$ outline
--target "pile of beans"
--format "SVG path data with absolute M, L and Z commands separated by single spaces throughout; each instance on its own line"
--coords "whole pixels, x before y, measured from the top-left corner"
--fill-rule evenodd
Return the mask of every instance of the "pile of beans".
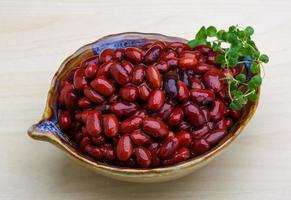
M 172 165 L 205 153 L 225 137 L 233 126 L 240 118 L 241 112 L 229 109 L 228 87 L 224 76 L 234 76 L 240 72 L 241 67 L 237 66 L 226 72 L 216 63 L 216 53 L 206 46 L 199 46 L 191 50 L 188 45 L 178 42 L 168 43 L 160 41 L 153 41 L 141 47 L 131 47 L 124 49 L 106 49 L 100 54 L 83 61 L 78 68 L 68 73 L 66 80 L 61 81 L 59 85 L 59 111 L 58 120 L 61 130 L 69 136 L 77 145 L 81 152 L 96 161 L 116 166 L 135 168 L 153 168 Z

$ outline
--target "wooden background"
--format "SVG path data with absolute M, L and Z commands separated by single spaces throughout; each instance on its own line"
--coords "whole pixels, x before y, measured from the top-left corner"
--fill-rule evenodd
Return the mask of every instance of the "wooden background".
M 85 0 L 55 0 L 51 1 L 27 0 L 0 0 L 0 160 L 0 200 L 37 199 L 85 199 L 105 199 L 166 200 L 181 199 L 250 200 L 254 199 L 263 200 L 291 199 L 291 108 L 291 39 L 291 0 L 246 0 L 242 1 L 226 0 L 186 0 L 145 0 L 141 1 Z M 177 181 L 159 184 L 144 185 L 119 182 L 98 175 L 79 165 L 68 156 L 50 144 L 34 141 L 27 136 L 27 128 L 39 119 L 43 110 L 51 78 L 64 58 L 69 55 L 82 45 L 93 41 L 104 35 L 128 31 L 154 32 L 183 37 L 191 39 L 195 31 L 202 25 L 215 25 L 219 27 L 225 27 L 233 24 L 255 26 L 255 40 L 261 50 L 270 56 L 270 62 L 266 67 L 266 76 L 263 84 L 261 101 L 258 111 L 243 134 L 219 157 L 201 170 Z

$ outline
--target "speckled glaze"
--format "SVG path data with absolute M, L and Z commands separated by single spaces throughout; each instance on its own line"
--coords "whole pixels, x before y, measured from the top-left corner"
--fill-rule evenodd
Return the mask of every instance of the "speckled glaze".
M 59 129 L 57 122 L 57 92 L 59 80 L 64 80 L 68 72 L 77 67 L 84 60 L 94 55 L 98 54 L 107 48 L 112 48 L 112 49 L 136 46 L 140 46 L 152 40 L 160 40 L 170 42 L 178 41 L 181 42 L 187 42 L 187 40 L 180 38 L 167 36 L 159 34 L 151 34 L 132 32 L 124 33 L 106 36 L 92 43 L 82 47 L 64 61 L 54 76 L 48 95 L 44 113 L 40 121 L 29 128 L 28 131 L 29 136 L 35 139 L 49 142 L 55 145 L 69 154 L 81 163 L 102 175 L 123 181 L 136 182 L 161 182 L 176 179 L 184 176 L 203 166 L 215 157 L 239 135 L 242 131 L 255 112 L 258 104 L 258 98 L 255 104 L 248 105 L 247 110 L 242 117 L 240 121 L 222 141 L 215 147 L 204 154 L 173 166 L 150 169 L 136 169 L 115 167 L 96 162 L 83 155 L 76 150 L 74 143 L 70 141 L 68 137 Z

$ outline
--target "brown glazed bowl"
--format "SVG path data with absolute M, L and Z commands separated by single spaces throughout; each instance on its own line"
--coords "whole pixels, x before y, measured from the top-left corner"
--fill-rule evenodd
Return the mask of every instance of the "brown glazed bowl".
M 114 49 L 119 48 L 124 48 L 134 46 L 140 46 L 152 40 L 160 40 L 168 42 L 172 42 L 176 41 L 183 42 L 187 42 L 187 40 L 176 37 L 171 37 L 159 34 L 154 34 L 131 32 L 124 33 L 106 36 L 90 44 L 88 44 L 80 48 L 63 62 L 54 76 L 47 98 L 45 109 L 42 117 L 40 121 L 29 128 L 28 131 L 29 136 L 35 139 L 49 142 L 63 150 L 73 157 L 82 164 L 90 168 L 99 174 L 112 178 L 124 181 L 133 182 L 160 182 L 167 181 L 179 178 L 191 173 L 192 172 L 203 166 L 215 157 L 236 138 L 242 131 L 254 114 L 258 104 L 258 100 L 253 104 L 247 106 L 246 111 L 237 125 L 232 128 L 231 133 L 226 136 L 218 145 L 207 152 L 195 158 L 167 167 L 162 167 L 151 169 L 142 169 L 122 168 L 108 165 L 94 161 L 78 152 L 78 151 L 74 143 L 59 129 L 57 119 L 57 107 L 58 87 L 60 80 L 64 80 L 69 71 L 79 66 L 80 62 L 92 56 L 100 53 L 103 49 L 110 48 Z

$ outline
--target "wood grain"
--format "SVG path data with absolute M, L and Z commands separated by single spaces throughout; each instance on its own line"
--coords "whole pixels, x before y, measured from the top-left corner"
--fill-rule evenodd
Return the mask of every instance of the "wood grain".
M 59 0 L 48 1 L 32 0 L 0 0 L 0 131 L 1 135 L 0 156 L 0 199 L 104 199 L 160 199 L 208 199 L 222 200 L 259 199 L 290 199 L 291 193 L 291 109 L 289 105 L 291 101 L 291 49 L 291 25 L 290 0 L 246 0 L 242 1 L 222 0 L 213 1 L 207 0 L 188 0 L 180 1 L 170 0 L 124 1 L 102 0 L 97 1 Z M 39 119 L 44 107 L 46 96 L 52 76 L 64 58 L 81 46 L 108 34 L 128 31 L 155 32 L 192 39 L 194 31 L 202 25 L 213 25 L 225 27 L 231 24 L 252 25 L 256 30 L 255 39 L 260 49 L 270 55 L 270 62 L 266 67 L 266 76 L 263 84 L 261 103 L 255 116 L 239 139 L 214 161 L 194 174 L 176 181 L 161 184 L 143 185 L 118 182 L 95 174 L 80 166 L 72 159 L 51 145 L 31 140 L 26 133 L 27 128 Z

